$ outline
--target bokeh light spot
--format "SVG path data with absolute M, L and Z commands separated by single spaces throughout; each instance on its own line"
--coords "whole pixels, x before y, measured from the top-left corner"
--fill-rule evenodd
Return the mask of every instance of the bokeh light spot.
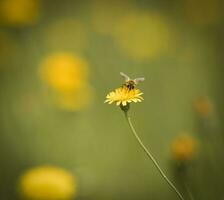
M 32 25 L 38 20 L 39 16 L 39 1 L 37 0 L 3 0 L 0 4 L 1 18 L 3 22 L 4 23 L 8 25 L 17 26 L 23 26 Z
M 69 53 L 57 53 L 52 55 L 51 55 L 44 59 L 40 66 L 40 70 L 39 71 L 40 77 L 45 84 L 52 92 L 54 101 L 57 106 L 65 110 L 77 111 L 87 106 L 92 100 L 92 90 L 89 84 L 88 76 L 89 72 L 89 67 L 87 62 L 82 58 Z
M 39 167 L 36 167 L 29 170 L 24 173 L 21 177 L 19 181 L 19 190 L 21 195 L 27 199 L 34 200 L 66 200 L 70 199 L 75 196 L 76 192 L 76 181 L 73 175 L 71 174 L 67 171 L 61 168 L 50 166 L 43 166 Z
M 40 68 L 40 73 L 42 80 L 46 83 L 51 87 L 57 91 L 64 92 L 71 92 L 82 87 L 82 84 L 85 84 L 86 79 L 88 75 L 88 66 L 86 61 L 85 60 L 68 53 L 59 53 L 51 55 L 42 61 Z
M 161 16 L 156 13 L 131 13 L 121 19 L 117 25 L 116 30 L 115 38 L 117 43 L 122 50 L 129 56 L 139 60 L 151 58 L 154 58 L 158 56 L 167 51 L 169 46 L 171 42 L 171 31 L 169 26 L 165 19 Z
M 174 139 L 171 145 L 171 152 L 174 159 L 174 160 L 179 161 L 187 161 L 192 160 L 195 154 L 196 148 L 196 143 L 195 139 L 190 136 L 186 134 L 183 134 Z

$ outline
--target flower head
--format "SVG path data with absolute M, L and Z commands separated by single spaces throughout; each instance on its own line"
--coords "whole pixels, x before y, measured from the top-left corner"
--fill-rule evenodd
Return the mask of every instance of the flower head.
M 164 18 L 164 17 L 157 13 L 151 12 L 141 12 L 141 13 L 129 10 L 130 12 L 121 17 L 115 24 L 115 28 L 114 35 L 115 41 L 120 48 L 123 53 L 132 58 L 139 61 L 158 57 L 164 53 L 166 53 L 170 48 L 170 44 L 174 44 L 172 38 L 175 33 L 174 32 L 168 23 Z
M 207 117 L 211 114 L 213 110 L 213 106 L 211 102 L 210 102 L 208 98 L 204 97 L 200 97 L 196 99 L 193 104 L 194 109 L 198 114 L 199 116 L 203 117 Z
M 23 26 L 32 25 L 38 20 L 39 16 L 39 4 L 40 4 L 39 0 L 4 0 L 0 2 L 0 14 L 3 21 L 5 23 L 12 26 Z
M 115 102 L 117 106 L 126 106 L 130 103 L 133 102 L 138 103 L 136 102 L 140 102 L 144 99 L 143 98 L 141 95 L 143 94 L 140 90 L 135 88 L 131 89 L 130 89 L 124 85 L 124 86 L 121 87 L 116 89 L 108 94 L 106 97 L 105 103 L 113 104 L 111 103 Z
M 194 156 L 196 149 L 196 142 L 193 138 L 188 135 L 182 135 L 174 139 L 171 145 L 171 149 L 172 155 L 174 159 L 174 160 L 179 161 L 187 161 L 191 160 Z
M 89 83 L 88 77 L 89 73 L 89 66 L 85 59 L 67 52 L 60 53 L 55 53 L 46 57 L 40 65 L 39 71 L 39 75 L 45 85 L 49 88 L 51 100 L 60 108 L 67 111 L 79 111 L 84 108 L 90 105 L 92 98 L 92 88 Z
M 20 193 L 25 199 L 36 200 L 57 200 L 55 199 L 66 200 L 70 199 L 75 196 L 76 190 L 76 183 L 74 177 L 70 173 L 65 170 L 61 168 L 50 166 L 39 166 L 41 167 L 36 167 L 29 170 L 22 175 L 19 181 L 19 188 Z
M 71 54 L 69 53 L 56 53 L 46 58 L 40 66 L 40 75 L 43 81 L 44 82 L 50 87 L 55 90 L 61 92 L 73 92 L 76 90 L 81 88 L 87 79 L 88 75 L 88 65 L 86 61 L 79 57 Z

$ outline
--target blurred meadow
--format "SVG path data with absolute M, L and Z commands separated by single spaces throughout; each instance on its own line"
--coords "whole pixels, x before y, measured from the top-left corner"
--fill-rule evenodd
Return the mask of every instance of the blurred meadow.
M 134 125 L 144 143 L 151 151 L 158 161 L 161 167 L 187 200 L 224 200 L 224 162 L 223 158 L 224 136 L 224 96 L 223 91 L 224 53 L 224 3 L 220 0 L 174 0 L 170 1 L 156 0 L 132 0 L 128 1 L 80 0 L 0 0 L 0 158 L 0 199 L 5 200 L 25 199 L 36 200 L 138 200 L 169 200 L 179 199 L 162 178 L 151 162 L 146 156 L 134 138 L 119 107 L 105 104 L 104 101 L 107 94 L 125 82 L 119 74 L 120 70 L 134 78 L 143 76 L 147 79 L 138 86 L 144 94 L 144 101 L 138 104 L 132 103 L 130 111 Z

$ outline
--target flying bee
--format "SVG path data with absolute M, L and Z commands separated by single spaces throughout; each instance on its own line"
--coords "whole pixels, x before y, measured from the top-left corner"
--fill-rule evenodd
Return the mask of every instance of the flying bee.
M 130 77 L 124 73 L 122 72 L 120 72 L 120 75 L 125 79 L 125 83 L 122 85 L 128 88 L 130 90 L 134 89 L 136 85 L 140 82 L 142 82 L 146 79 L 142 77 L 140 78 L 130 79 Z

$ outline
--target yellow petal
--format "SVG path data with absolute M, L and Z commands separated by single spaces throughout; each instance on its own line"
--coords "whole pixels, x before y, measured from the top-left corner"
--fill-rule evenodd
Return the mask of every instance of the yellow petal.
M 123 106 L 126 106 L 127 104 L 126 100 L 125 102 L 124 100 L 122 103 Z
M 115 104 L 118 106 L 120 105 L 121 101 L 119 101 Z

